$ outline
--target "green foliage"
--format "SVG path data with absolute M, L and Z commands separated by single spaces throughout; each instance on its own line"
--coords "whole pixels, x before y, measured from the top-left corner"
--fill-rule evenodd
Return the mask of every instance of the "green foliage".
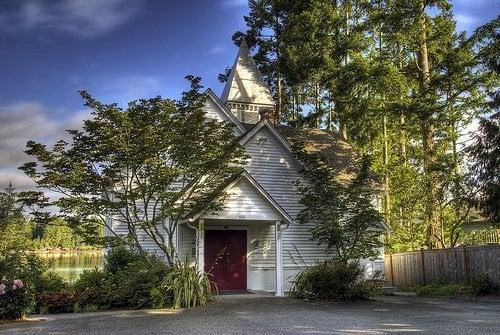
M 167 273 L 168 267 L 161 259 L 126 247 L 120 246 L 110 250 L 105 259 L 105 265 L 103 270 L 94 269 L 84 271 L 73 285 L 73 289 L 77 292 L 77 310 L 82 311 L 105 309 L 115 307 L 142 308 L 149 308 L 165 304 L 170 301 L 169 295 L 160 288 L 160 284 Z M 158 296 L 163 293 L 162 298 Z
M 199 271 L 194 267 L 185 262 L 175 264 L 168 272 L 161 284 L 163 288 L 173 296 L 173 308 L 178 309 L 182 307 L 188 307 L 204 306 L 209 302 L 214 300 L 214 286 L 209 279 L 207 274 Z
M 88 92 L 80 92 L 86 106 L 92 109 L 92 118 L 85 120 L 82 130 L 69 130 L 70 141 L 59 140 L 51 149 L 41 143 L 29 141 L 25 152 L 35 160 L 19 167 L 41 187 L 62 192 L 62 196 L 51 203 L 46 197 L 40 200 L 30 198 L 26 199 L 42 208 L 52 205 L 57 207 L 68 225 L 82 236 L 96 235 L 96 222 L 103 226 L 107 225 L 107 217 L 113 216 L 128 228 L 128 236 L 122 241 L 141 249 L 137 233 L 142 232 L 152 240 L 165 255 L 169 263 L 174 262 L 175 249 L 173 238 L 179 221 L 200 210 L 213 210 L 221 207 L 219 196 L 224 197 L 219 189 L 228 180 L 241 172 L 246 155 L 233 133 L 233 127 L 228 122 L 206 119 L 203 105 L 207 99 L 201 92 L 200 78 L 189 76 L 190 90 L 183 92 L 181 100 L 163 99 L 159 97 L 130 102 L 125 110 L 114 104 L 104 104 L 96 100 Z M 35 213 L 40 220 L 51 216 L 46 210 Z
M 436 282 L 429 285 L 419 287 L 416 291 L 417 295 L 423 296 L 427 296 L 432 297 L 432 296 L 441 297 L 451 297 L 463 295 L 468 295 L 472 293 L 472 290 L 470 286 L 465 284 L 459 283 Z
M 49 291 L 43 292 L 38 295 L 37 299 L 37 303 L 39 304 L 41 313 L 70 313 L 74 311 L 74 306 L 76 301 L 75 292 L 71 290 L 65 289 L 60 290 L 51 292 Z
M 476 199 L 479 208 L 491 217 L 498 203 L 498 155 L 494 152 L 499 130 L 491 122 L 489 139 L 482 128 L 476 139 L 482 137 L 483 151 L 476 145 L 473 169 L 468 168 L 469 159 L 462 150 L 460 145 L 475 117 L 497 113 L 500 99 L 498 73 L 499 17 L 481 27 L 468 39 L 456 29 L 450 1 L 364 1 L 360 0 L 338 1 L 296 1 L 264 0 L 249 2 L 249 14 L 244 18 L 248 29 L 245 34 L 238 32 L 232 38 L 237 42 L 244 38 L 253 49 L 256 63 L 273 89 L 278 105 L 279 120 L 290 126 L 336 129 L 359 151 L 373 158 L 371 168 L 380 178 L 384 187 L 383 213 L 387 225 L 391 227 L 392 233 L 389 247 L 397 251 L 415 250 L 425 245 L 432 248 L 451 247 L 463 243 L 465 235 L 462 228 Z
M 347 262 L 336 260 L 324 261 L 313 266 L 307 268 L 298 274 L 294 281 L 290 294 L 293 297 L 301 299 L 312 299 L 338 301 L 351 301 L 355 300 L 366 299 L 377 293 L 377 283 L 364 280 L 364 269 L 356 262 Z
M 373 194 L 368 190 L 367 183 L 368 176 L 366 166 L 361 167 L 358 177 L 347 185 L 343 185 L 336 181 L 329 165 L 323 164 L 324 160 L 321 156 L 302 153 L 301 159 L 309 165 L 305 173 L 308 178 L 308 183 L 299 187 L 302 196 L 300 203 L 304 206 L 297 218 L 298 222 L 302 224 L 314 223 L 315 225 L 311 230 L 312 239 L 325 246 L 329 252 L 333 251 L 343 261 L 362 258 L 370 258 L 378 256 L 382 245 L 381 236 L 385 231 L 383 225 L 383 217 L 374 207 L 372 203 Z
M 22 214 L 22 208 L 18 203 L 18 196 L 11 184 L 6 189 L 0 192 L 0 236 L 2 237 L 0 240 L 0 259 L 5 255 L 9 253 L 14 253 L 28 249 L 31 245 L 31 228 L 28 221 Z
M 442 296 L 447 297 L 452 297 L 468 295 L 484 295 L 496 292 L 497 289 L 487 273 L 480 273 L 478 277 L 472 280 L 470 284 L 462 283 L 451 283 L 445 280 L 434 282 L 428 285 L 418 287 L 416 291 L 417 295 L 424 296 L 434 296 L 438 297 Z
M 137 263 L 146 258 L 146 255 L 139 252 L 128 247 L 122 245 L 110 249 L 105 257 L 104 271 L 111 273 L 117 273 L 120 269 L 125 268 L 130 264 Z
M 88 289 L 99 288 L 103 288 L 105 285 L 107 276 L 106 272 L 103 271 L 96 268 L 91 270 L 84 270 L 80 275 L 78 279 L 72 284 L 72 288 L 77 292 L 82 292 Z
M 468 148 L 468 152 L 473 162 L 472 168 L 477 177 L 474 181 L 481 191 L 477 199 L 478 207 L 483 211 L 492 223 L 496 224 L 500 224 L 500 112 L 497 112 L 488 118 L 482 118 L 480 121 L 479 131 L 474 135 L 474 144 Z
M 23 281 L 18 279 L 14 280 L 0 280 L 0 319 L 19 319 L 27 315 L 30 311 L 34 302 L 32 295 L 28 291 Z
M 160 303 L 157 298 L 157 291 L 160 286 L 163 279 L 167 274 L 167 267 L 163 261 L 155 257 L 144 257 L 129 264 L 115 273 L 110 273 L 106 283 L 106 286 L 109 292 L 109 299 L 114 307 L 125 306 L 131 308 L 151 308 Z M 166 293 L 162 304 L 171 300 Z
M 477 295 L 485 295 L 487 294 L 496 292 L 497 288 L 494 284 L 490 277 L 487 273 L 481 273 L 471 283 L 472 292 Z

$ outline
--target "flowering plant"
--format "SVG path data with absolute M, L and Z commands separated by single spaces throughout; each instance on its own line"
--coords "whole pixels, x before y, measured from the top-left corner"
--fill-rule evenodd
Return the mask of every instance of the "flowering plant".
M 24 282 L 20 279 L 16 279 L 12 281 L 12 285 L 0 282 L 0 319 L 18 319 L 24 316 L 28 313 L 32 306 L 33 301 L 31 297 L 25 288 Z

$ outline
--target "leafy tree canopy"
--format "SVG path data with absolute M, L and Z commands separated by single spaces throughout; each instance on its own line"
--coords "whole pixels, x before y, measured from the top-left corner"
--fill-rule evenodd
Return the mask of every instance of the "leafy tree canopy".
M 84 122 L 82 130 L 69 130 L 70 141 L 60 140 L 51 149 L 44 144 L 31 141 L 27 143 L 26 153 L 35 159 L 19 167 L 41 187 L 60 194 L 60 198 L 53 200 L 45 198 L 38 202 L 43 207 L 54 205 L 60 210 L 59 215 L 76 229 L 85 234 L 95 229 L 96 222 L 112 231 L 108 217 L 112 217 L 112 223 L 126 226 L 127 236 L 114 236 L 140 249 L 140 237 L 149 238 L 165 255 L 169 262 L 173 262 L 175 253 L 173 237 L 180 222 L 188 218 L 191 213 L 203 210 L 217 210 L 220 206 L 220 190 L 230 178 L 241 172 L 246 157 L 243 149 L 233 134 L 233 129 L 228 123 L 206 119 L 203 107 L 205 97 L 200 92 L 200 77 L 187 76 L 191 88 L 178 100 L 156 98 L 133 101 L 124 109 L 115 104 L 102 104 L 85 91 L 80 92 L 86 106 L 92 110 L 92 117 Z
M 298 222 L 302 224 L 314 223 L 314 227 L 311 229 L 312 237 L 318 244 L 325 245 L 328 251 L 336 253 L 341 261 L 345 261 L 363 258 L 373 258 L 379 256 L 380 249 L 383 245 L 381 237 L 385 232 L 384 220 L 380 212 L 373 206 L 373 194 L 368 184 L 369 177 L 367 164 L 365 159 L 361 170 L 356 179 L 346 185 L 336 182 L 329 166 L 324 164 L 321 155 L 315 154 L 300 154 L 302 161 L 306 162 L 308 167 L 305 171 L 307 182 L 299 185 L 302 196 L 301 202 L 304 207 L 298 215 Z

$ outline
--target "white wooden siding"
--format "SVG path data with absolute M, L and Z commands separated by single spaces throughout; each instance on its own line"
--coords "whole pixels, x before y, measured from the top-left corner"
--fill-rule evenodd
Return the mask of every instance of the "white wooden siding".
M 246 220 L 280 220 L 281 218 L 274 208 L 269 203 L 246 179 L 242 178 L 231 188 L 227 191 L 228 197 L 225 201 L 224 205 L 224 209 L 215 213 L 208 213 L 202 216 L 203 218 L 212 219 L 223 219 Z
M 207 118 L 216 120 L 221 121 L 229 121 L 223 114 L 220 110 L 220 108 L 215 104 L 211 98 L 207 98 L 204 105 L 202 109 L 204 111 Z
M 299 166 L 292 156 L 286 150 L 264 126 L 244 147 L 250 156 L 249 162 L 246 169 L 253 178 L 295 219 L 301 209 L 301 205 L 299 204 L 300 196 L 294 183 L 299 179 L 303 180 L 303 176 L 299 172 Z M 324 246 L 318 246 L 316 242 L 310 240 L 310 236 L 309 229 L 313 226 L 309 224 L 301 225 L 293 222 L 283 234 L 283 244 L 284 266 L 289 267 L 314 264 L 318 260 L 333 257 L 330 255 L 326 254 Z

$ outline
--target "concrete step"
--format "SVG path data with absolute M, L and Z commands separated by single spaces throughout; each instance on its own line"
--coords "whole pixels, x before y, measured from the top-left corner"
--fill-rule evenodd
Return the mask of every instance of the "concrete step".
M 399 292 L 399 289 L 397 287 L 391 286 L 384 286 L 383 285 L 382 290 L 385 295 L 393 295 Z

